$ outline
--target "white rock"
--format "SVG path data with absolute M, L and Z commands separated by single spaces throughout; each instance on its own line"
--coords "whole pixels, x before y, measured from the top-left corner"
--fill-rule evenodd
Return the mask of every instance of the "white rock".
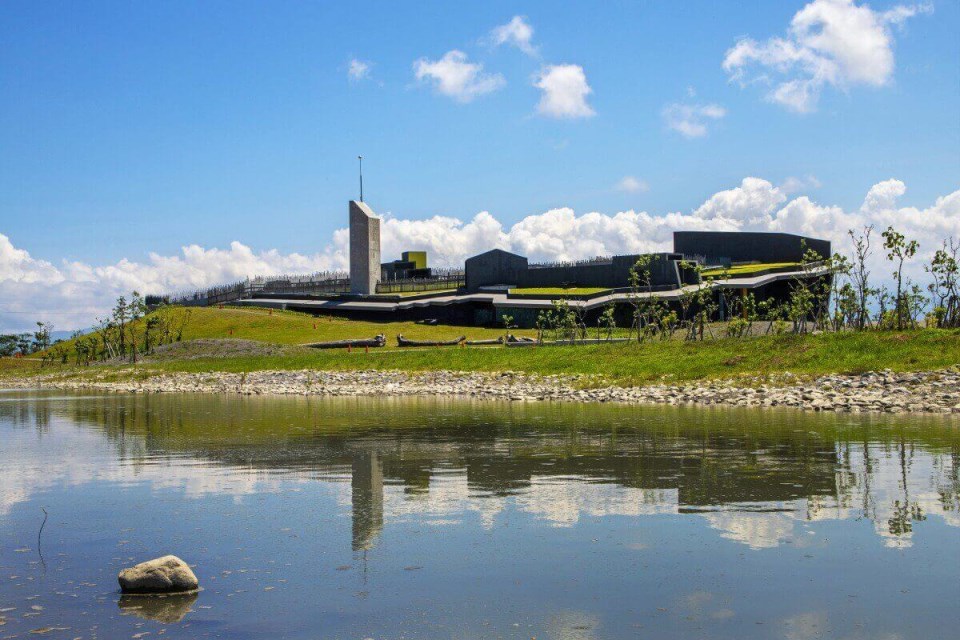
M 196 590 L 199 585 L 196 576 L 187 564 L 177 556 L 169 555 L 147 561 L 121 571 L 117 577 L 122 591 L 126 593 L 182 593 Z

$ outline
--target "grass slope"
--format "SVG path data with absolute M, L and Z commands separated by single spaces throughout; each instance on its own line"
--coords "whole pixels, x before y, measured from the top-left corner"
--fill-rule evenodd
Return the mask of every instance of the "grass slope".
M 787 371 L 798 374 L 842 373 L 886 369 L 901 371 L 935 369 L 960 364 L 960 331 L 925 330 L 911 333 L 889 333 L 875 332 L 840 334 L 769 336 L 741 340 L 725 339 L 695 343 L 679 341 L 562 347 L 510 348 L 431 348 L 404 350 L 341 351 L 299 351 L 274 356 L 207 359 L 159 363 L 162 369 L 172 371 L 249 371 L 257 369 L 300 369 L 347 370 L 370 369 L 493 371 L 511 370 L 542 374 L 576 374 L 599 375 L 621 383 L 637 384 L 662 380 L 688 380 L 752 374 L 775 374 Z
M 371 338 L 383 332 L 390 344 L 395 344 L 395 336 L 400 333 L 412 339 L 445 340 L 465 335 L 473 339 L 496 338 L 504 333 L 504 329 L 464 327 L 441 325 L 419 325 L 412 322 L 396 322 L 380 323 L 329 317 L 315 317 L 305 313 L 254 308 L 194 308 L 182 339 L 187 340 L 203 338 L 234 338 L 290 345 L 355 338 Z M 514 333 L 529 335 L 535 335 L 534 331 L 519 330 Z
M 176 346 L 181 349 L 145 365 L 151 370 L 192 372 L 312 369 L 328 370 L 391 369 L 409 370 L 514 371 L 543 374 L 583 374 L 603 377 L 622 384 L 636 384 L 664 380 L 688 380 L 758 374 L 775 374 L 787 371 L 803 375 L 889 369 L 900 371 L 935 369 L 960 364 L 960 330 L 924 330 L 909 332 L 873 332 L 809 335 L 764 336 L 742 339 L 720 339 L 694 343 L 678 340 L 662 342 L 527 348 L 486 347 L 398 349 L 394 346 L 349 353 L 344 350 L 321 351 L 294 346 L 308 342 L 372 336 L 380 332 L 388 336 L 388 345 L 395 345 L 394 337 L 398 332 L 415 339 L 448 339 L 464 334 L 473 339 L 501 336 L 503 329 L 418 325 L 410 322 L 380 323 L 314 317 L 300 313 L 244 308 L 195 308 L 183 338 L 200 342 Z M 250 353 L 213 348 L 218 357 L 206 356 L 207 343 L 225 339 L 259 342 L 285 346 Z M 22 377 L 41 370 L 35 359 L 1 359 L 0 377 Z M 523 330 L 514 333 L 533 335 L 533 331 Z M 118 374 L 130 367 L 116 366 Z M 51 372 L 57 365 L 42 370 Z

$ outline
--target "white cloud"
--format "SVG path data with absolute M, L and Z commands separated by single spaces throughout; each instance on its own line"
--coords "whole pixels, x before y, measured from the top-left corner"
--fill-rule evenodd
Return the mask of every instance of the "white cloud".
M 615 188 L 620 191 L 628 193 L 632 193 L 645 192 L 649 190 L 649 186 L 644 180 L 631 176 L 625 176 L 616 184 Z
M 537 51 L 535 46 L 532 45 L 533 29 L 523 16 L 513 16 L 509 23 L 497 27 L 492 30 L 489 37 L 491 43 L 495 46 L 499 46 L 504 44 L 508 44 L 516 47 L 528 55 L 536 55 Z
M 726 116 L 726 110 L 721 106 L 714 104 L 690 104 L 675 103 L 665 106 L 661 114 L 667 127 L 678 132 L 688 139 L 702 137 L 708 133 L 708 121 L 721 119 Z
M 922 14 L 928 14 L 933 13 L 933 2 L 924 2 L 924 3 L 913 5 L 898 5 L 889 10 L 885 11 L 882 15 L 882 19 L 885 23 L 899 26 L 909 18 Z
M 454 217 L 435 216 L 425 220 L 405 220 L 386 216 L 381 224 L 382 254 L 386 260 L 388 256 L 398 256 L 402 250 L 425 249 L 430 253 L 431 263 L 440 266 L 461 265 L 466 257 L 494 248 L 510 249 L 510 245 L 501 223 L 485 210 L 477 214 L 467 224 Z
M 41 284 L 58 283 L 63 281 L 63 276 L 55 266 L 46 261 L 33 259 L 27 251 L 15 247 L 6 235 L 0 234 L 0 282 L 13 282 L 21 284 Z
M 28 252 L 14 247 L 7 235 L 0 235 L 0 331 L 27 329 L 37 320 L 52 321 L 57 328 L 68 329 L 91 326 L 97 316 L 104 316 L 117 296 L 136 290 L 144 294 L 177 292 L 239 281 L 249 277 L 282 273 L 305 273 L 345 268 L 348 263 L 348 236 L 344 229 L 334 234 L 334 242 L 323 253 L 310 256 L 298 254 L 282 254 L 275 250 L 256 253 L 241 242 L 232 242 L 229 249 L 206 249 L 197 245 L 183 246 L 180 255 L 167 256 L 151 253 L 145 263 L 123 259 L 114 264 L 96 266 L 81 262 L 64 261 L 59 266 L 31 257 Z
M 349 62 L 348 69 L 348 76 L 351 81 L 360 81 L 369 78 L 371 67 L 371 63 L 354 58 Z
M 537 108 L 539 114 L 549 117 L 565 119 L 591 117 L 595 115 L 593 108 L 587 104 L 587 98 L 593 91 L 588 84 L 583 68 L 578 65 L 569 64 L 565 65 L 547 65 L 540 72 L 532 84 L 543 92 Z
M 821 182 L 813 175 L 811 174 L 804 177 L 788 176 L 778 188 L 782 192 L 789 195 L 797 192 L 809 189 L 817 189 L 822 186 Z
M 921 266 L 947 237 L 960 238 L 960 189 L 946 195 L 924 208 L 899 206 L 907 185 L 896 179 L 883 180 L 869 189 L 860 207 L 849 211 L 837 206 L 816 203 L 807 196 L 791 198 L 788 192 L 764 179 L 748 176 L 736 187 L 715 193 L 690 212 L 670 212 L 660 215 L 631 210 L 610 214 L 591 212 L 578 215 L 571 208 L 559 208 L 528 216 L 507 227 L 486 210 L 466 222 L 451 216 L 437 216 L 423 220 L 407 220 L 384 215 L 381 230 L 384 260 L 408 249 L 428 250 L 435 266 L 460 266 L 467 257 L 495 247 L 517 252 L 535 261 L 579 259 L 595 256 L 671 250 L 673 230 L 779 231 L 804 234 L 831 240 L 836 251 L 849 249 L 848 230 L 874 223 L 878 232 L 891 225 L 920 243 L 920 253 L 908 268 L 908 275 L 925 281 Z M 102 265 L 65 261 L 58 265 L 33 257 L 0 233 L 0 331 L 27 329 L 37 320 L 52 320 L 59 329 L 88 327 L 96 316 L 105 314 L 116 297 L 136 289 L 144 293 L 166 293 L 207 287 L 261 275 L 343 269 L 348 267 L 348 230 L 338 229 L 327 246 L 315 254 L 282 254 L 276 250 L 256 251 L 237 241 L 225 249 L 186 246 L 175 256 L 150 255 L 142 262 L 124 259 L 114 264 Z M 889 271 L 879 250 L 874 256 L 873 272 L 880 281 Z
M 894 69 L 893 38 L 888 25 L 901 25 L 905 20 L 918 14 L 932 11 L 932 5 L 899 5 L 883 13 L 876 12 L 867 5 L 857 5 L 851 0 L 814 0 L 794 14 L 786 37 L 772 37 L 762 42 L 749 38 L 742 38 L 726 53 L 723 66 L 733 80 L 740 82 L 742 86 L 756 82 L 771 85 L 765 98 L 799 114 L 815 111 L 823 86 L 829 85 L 841 88 L 856 85 L 879 87 L 889 83 Z M 747 71 L 755 66 L 763 71 L 752 77 Z
M 462 103 L 467 103 L 482 95 L 493 92 L 503 87 L 507 83 L 501 74 L 484 74 L 482 64 L 468 62 L 466 53 L 458 50 L 450 50 L 440 59 L 435 61 L 420 57 L 413 65 L 415 75 L 418 81 L 430 83 L 437 92 Z

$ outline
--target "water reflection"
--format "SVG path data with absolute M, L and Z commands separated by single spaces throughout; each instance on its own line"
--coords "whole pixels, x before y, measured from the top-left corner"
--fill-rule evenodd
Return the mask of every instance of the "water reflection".
M 758 410 L 477 403 L 451 401 L 174 396 L 57 396 L 0 392 L 0 577 L 0 615 L 10 636 L 48 627 L 71 627 L 69 637 L 126 637 L 167 628 L 169 637 L 337 637 L 484 637 L 607 638 L 611 637 L 714 638 L 815 637 L 829 630 L 837 637 L 931 637 L 954 622 L 956 558 L 960 550 L 960 428 L 948 418 L 841 416 Z M 196 563 L 204 592 L 162 600 L 118 598 L 115 579 L 118 568 L 169 551 Z M 48 567 L 41 566 L 34 547 L 42 506 L 52 513 L 42 544 Z M 909 611 L 927 611 L 919 622 Z
M 352 494 L 352 549 L 357 550 L 366 550 L 372 548 L 383 526 L 384 491 L 382 466 L 376 452 L 357 452 L 352 462 L 352 476 L 351 480 Z
M 389 521 L 415 516 L 434 526 L 460 523 L 465 514 L 477 514 L 483 527 L 491 527 L 508 503 L 556 526 L 572 526 L 584 517 L 687 514 L 705 519 L 721 536 L 756 549 L 775 547 L 792 536 L 796 522 L 867 518 L 888 546 L 909 546 L 916 525 L 933 516 L 960 528 L 959 433 L 948 419 L 901 421 L 777 412 L 576 406 L 461 404 L 439 401 L 371 401 L 153 396 L 0 402 L 0 422 L 36 433 L 0 470 L 0 515 L 33 492 L 59 482 L 74 485 L 96 480 L 148 482 L 157 489 L 178 487 L 193 498 L 211 494 L 247 495 L 275 490 L 281 481 L 327 481 L 341 503 L 352 505 L 352 549 L 371 549 Z M 58 444 L 45 437 L 56 417 L 86 426 L 68 444 L 73 454 L 53 468 L 44 468 L 35 458 L 49 457 Z M 105 436 L 121 464 L 103 464 L 100 443 Z M 349 478 L 350 492 L 340 489 Z
M 170 624 L 182 621 L 186 615 L 192 611 L 192 607 L 199 597 L 199 593 L 194 593 L 163 596 L 121 596 L 116 604 L 123 614 L 135 616 L 142 619 L 149 620 Z

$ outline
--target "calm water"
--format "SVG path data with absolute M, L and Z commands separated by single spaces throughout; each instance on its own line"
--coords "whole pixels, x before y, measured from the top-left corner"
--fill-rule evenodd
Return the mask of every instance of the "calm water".
M 0 392 L 0 637 L 70 638 L 679 638 L 842 638 L 846 639 L 957 638 L 960 629 L 960 420 L 806 415 L 789 412 L 459 402 L 455 401 L 65 395 Z M 115 577 L 122 566 L 172 552 L 193 564 L 204 590 L 196 596 L 165 600 L 120 598 Z M 50 514 L 38 544 L 44 508 Z

